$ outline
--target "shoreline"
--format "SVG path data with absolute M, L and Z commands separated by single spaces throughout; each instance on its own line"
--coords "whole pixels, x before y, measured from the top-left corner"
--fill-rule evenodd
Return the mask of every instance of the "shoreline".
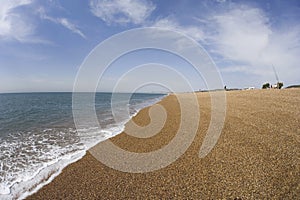
M 110 136 L 106 136 L 98 141 L 91 143 L 89 143 L 86 150 L 81 150 L 71 155 L 67 158 L 61 157 L 57 162 L 50 164 L 45 167 L 45 166 L 39 170 L 35 176 L 24 182 L 17 182 L 10 187 L 11 192 L 7 194 L 3 194 L 3 198 L 9 199 L 13 192 L 13 198 L 21 199 L 25 199 L 29 196 L 37 192 L 43 187 L 48 184 L 52 182 L 56 177 L 60 175 L 65 168 L 73 163 L 77 162 L 85 156 L 91 148 L 99 143 L 109 139 L 116 136 L 124 131 L 126 123 L 127 123 L 140 112 L 140 110 L 150 107 L 155 104 L 160 102 L 163 99 L 169 95 L 167 94 L 161 97 L 153 99 L 147 100 L 140 105 L 144 105 L 137 109 L 135 113 L 134 113 L 126 120 L 120 123 L 118 126 L 121 129 L 116 132 L 107 128 L 102 131 L 111 131 L 114 133 Z
M 183 156 L 165 168 L 153 172 L 136 174 L 122 172 L 109 168 L 94 158 L 88 151 L 82 158 L 64 168 L 62 172 L 51 182 L 26 199 L 90 198 L 88 199 L 103 198 L 182 198 L 186 197 L 197 198 L 270 198 L 297 197 L 300 191 L 299 142 L 299 106 L 300 90 L 268 91 L 261 90 L 242 92 L 226 92 L 228 98 L 227 115 L 224 129 L 217 145 L 209 155 L 203 159 L 198 159 L 197 154 L 210 121 L 209 100 L 208 94 L 202 93 L 197 93 L 200 105 L 201 115 L 198 132 L 194 141 Z M 147 139 L 134 138 L 123 133 L 117 135 L 110 139 L 115 144 L 125 150 L 136 152 L 148 152 L 158 149 L 167 144 L 174 136 L 172 130 L 176 129 L 179 115 L 178 103 L 174 95 L 168 95 L 155 104 L 163 105 L 170 116 L 164 128 L 159 134 Z M 142 109 L 131 119 L 140 125 L 146 125 L 151 122 L 147 112 L 151 106 Z M 277 119 L 275 114 L 283 114 L 285 119 Z M 254 100 L 258 102 L 254 105 L 249 103 Z

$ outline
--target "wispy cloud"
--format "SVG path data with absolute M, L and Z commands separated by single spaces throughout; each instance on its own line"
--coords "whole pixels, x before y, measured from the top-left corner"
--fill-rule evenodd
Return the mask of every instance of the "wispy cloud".
M 206 36 L 206 35 L 203 30 L 199 27 L 195 26 L 186 26 L 180 25 L 177 21 L 177 20 L 172 17 L 165 17 L 167 18 L 163 18 L 156 21 L 151 24 L 150 25 L 150 26 L 168 29 L 178 31 L 182 33 L 187 35 L 187 36 L 191 37 L 197 41 L 200 41 L 205 42 Z
M 227 1 L 225 0 L 215 0 L 216 2 L 221 3 L 225 3 Z
M 0 38 L 5 39 L 14 39 L 23 42 L 27 41 L 29 36 L 33 34 L 34 32 L 35 27 L 30 23 L 28 21 L 25 16 L 23 16 L 21 12 L 17 11 L 16 8 L 27 5 L 32 4 L 32 0 L 1 0 L 0 7 Z
M 289 80 L 296 80 L 295 74 L 292 72 L 298 72 L 300 71 L 297 65 L 298 55 L 300 55 L 300 47 L 295 44 L 299 44 L 300 32 L 300 26 L 287 27 L 279 26 L 274 27 L 270 22 L 270 20 L 267 15 L 263 10 L 253 7 L 239 5 L 226 12 L 210 17 L 210 28 L 205 31 L 211 43 L 210 48 L 219 55 L 228 60 L 234 63 L 243 65 L 244 67 L 237 69 L 246 73 L 251 73 L 266 79 L 270 79 L 274 78 L 274 74 L 272 70 L 272 64 L 275 65 L 282 79 Z
M 261 10 L 257 9 L 258 8 L 241 7 L 219 15 L 213 16 L 211 22 L 211 29 L 215 29 L 215 34 L 210 34 L 210 38 L 216 46 L 217 50 L 222 56 L 234 61 L 251 63 L 257 61 L 267 47 L 272 31 L 268 23 L 268 19 Z
M 281 79 L 290 82 L 297 81 L 300 70 L 297 63 L 300 55 L 300 26 L 295 24 L 279 25 L 274 26 L 271 22 L 270 15 L 260 8 L 242 4 L 230 4 L 229 8 L 222 0 L 224 6 L 219 12 L 212 12 L 200 18 L 194 18 L 198 23 L 191 23 L 188 25 L 180 23 L 176 16 L 161 18 L 155 22 L 148 21 L 147 25 L 170 29 L 179 31 L 191 37 L 205 46 L 208 51 L 214 55 L 215 62 L 221 64 L 221 71 L 224 73 L 238 73 L 246 76 L 250 75 L 257 78 L 256 82 L 260 80 L 274 80 L 274 74 L 272 68 L 272 64 L 274 64 L 278 72 Z
M 59 23 L 68 29 L 77 34 L 81 36 L 81 37 L 86 39 L 86 37 L 78 28 L 75 24 L 71 23 L 68 19 L 64 18 L 58 18 L 57 21 Z
M 80 36 L 85 39 L 86 39 L 86 37 L 80 29 L 76 25 L 71 22 L 66 18 L 55 18 L 47 15 L 44 9 L 42 7 L 38 9 L 38 12 L 41 18 L 44 19 L 48 20 L 56 24 L 59 24 L 63 26 L 68 29 L 74 33 L 78 34 Z
M 136 24 L 143 24 L 150 15 L 155 8 L 155 5 L 149 1 L 145 0 L 90 0 L 90 6 L 91 12 L 96 16 L 100 18 L 108 24 L 119 24 L 124 25 L 129 23 Z

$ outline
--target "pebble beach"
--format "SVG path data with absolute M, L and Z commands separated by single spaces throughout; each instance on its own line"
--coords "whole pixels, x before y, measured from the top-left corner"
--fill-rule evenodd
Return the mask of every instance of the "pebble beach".
M 209 92 L 196 92 L 198 101 L 200 116 L 197 133 L 192 143 L 184 154 L 171 164 L 161 169 L 145 173 L 129 173 L 113 169 L 100 162 L 88 151 L 84 157 L 78 161 L 69 165 L 51 182 L 26 199 L 146 199 L 300 199 L 300 89 L 289 89 L 277 90 L 266 90 L 226 91 L 226 116 L 222 133 L 216 145 L 206 157 L 199 158 L 199 150 L 205 136 L 211 120 L 211 105 Z M 158 103 L 167 112 L 167 118 L 160 132 L 149 138 L 138 138 L 122 133 L 110 139 L 117 146 L 127 151 L 140 153 L 154 151 L 167 145 L 174 137 L 180 125 L 181 112 L 179 103 L 175 94 L 170 94 Z M 140 126 L 147 126 L 151 121 L 149 114 L 150 106 L 141 110 L 132 120 Z M 185 119 L 187 123 L 194 119 Z M 187 93 L 177 95 L 191 95 Z

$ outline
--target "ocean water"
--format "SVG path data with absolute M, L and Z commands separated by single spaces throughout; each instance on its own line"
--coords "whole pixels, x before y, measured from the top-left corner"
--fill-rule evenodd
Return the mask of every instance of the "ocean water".
M 130 102 L 126 101 L 128 94 L 121 93 L 114 95 L 114 100 L 112 105 L 112 93 L 96 93 L 95 98 L 95 109 L 101 129 L 96 128 L 92 126 L 83 128 L 84 130 L 77 131 L 74 123 L 72 111 L 72 93 L 21 93 L 19 94 L 0 94 L 0 199 L 22 199 L 34 192 L 44 185 L 51 181 L 67 165 L 81 158 L 85 153 L 88 148 L 99 142 L 116 135 L 122 131 L 126 122 L 141 109 L 155 103 L 165 96 L 161 94 L 140 94 L 138 93 L 131 95 Z M 112 112 L 112 106 L 113 104 L 114 112 Z

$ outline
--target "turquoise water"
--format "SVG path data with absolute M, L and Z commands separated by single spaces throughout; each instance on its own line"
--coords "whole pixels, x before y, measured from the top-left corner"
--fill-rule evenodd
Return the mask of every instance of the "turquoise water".
M 85 135 L 78 135 L 73 121 L 72 108 L 72 93 L 21 93 L 19 94 L 0 94 L 0 168 L 0 199 L 11 199 L 17 197 L 22 198 L 29 194 L 28 191 L 31 187 L 32 192 L 42 184 L 42 180 L 50 174 L 57 174 L 64 166 L 80 158 L 91 145 L 117 134 L 123 130 L 125 122 L 139 110 L 160 100 L 165 95 L 159 94 L 133 94 L 127 103 L 126 99 L 129 94 L 121 94 L 114 95 L 114 107 L 115 113 L 112 113 L 112 93 L 96 93 L 95 98 L 95 109 L 102 129 L 100 130 L 93 127 L 88 127 L 84 130 Z M 125 110 L 129 110 L 129 114 L 126 114 Z M 115 120 L 116 117 L 123 120 Z

